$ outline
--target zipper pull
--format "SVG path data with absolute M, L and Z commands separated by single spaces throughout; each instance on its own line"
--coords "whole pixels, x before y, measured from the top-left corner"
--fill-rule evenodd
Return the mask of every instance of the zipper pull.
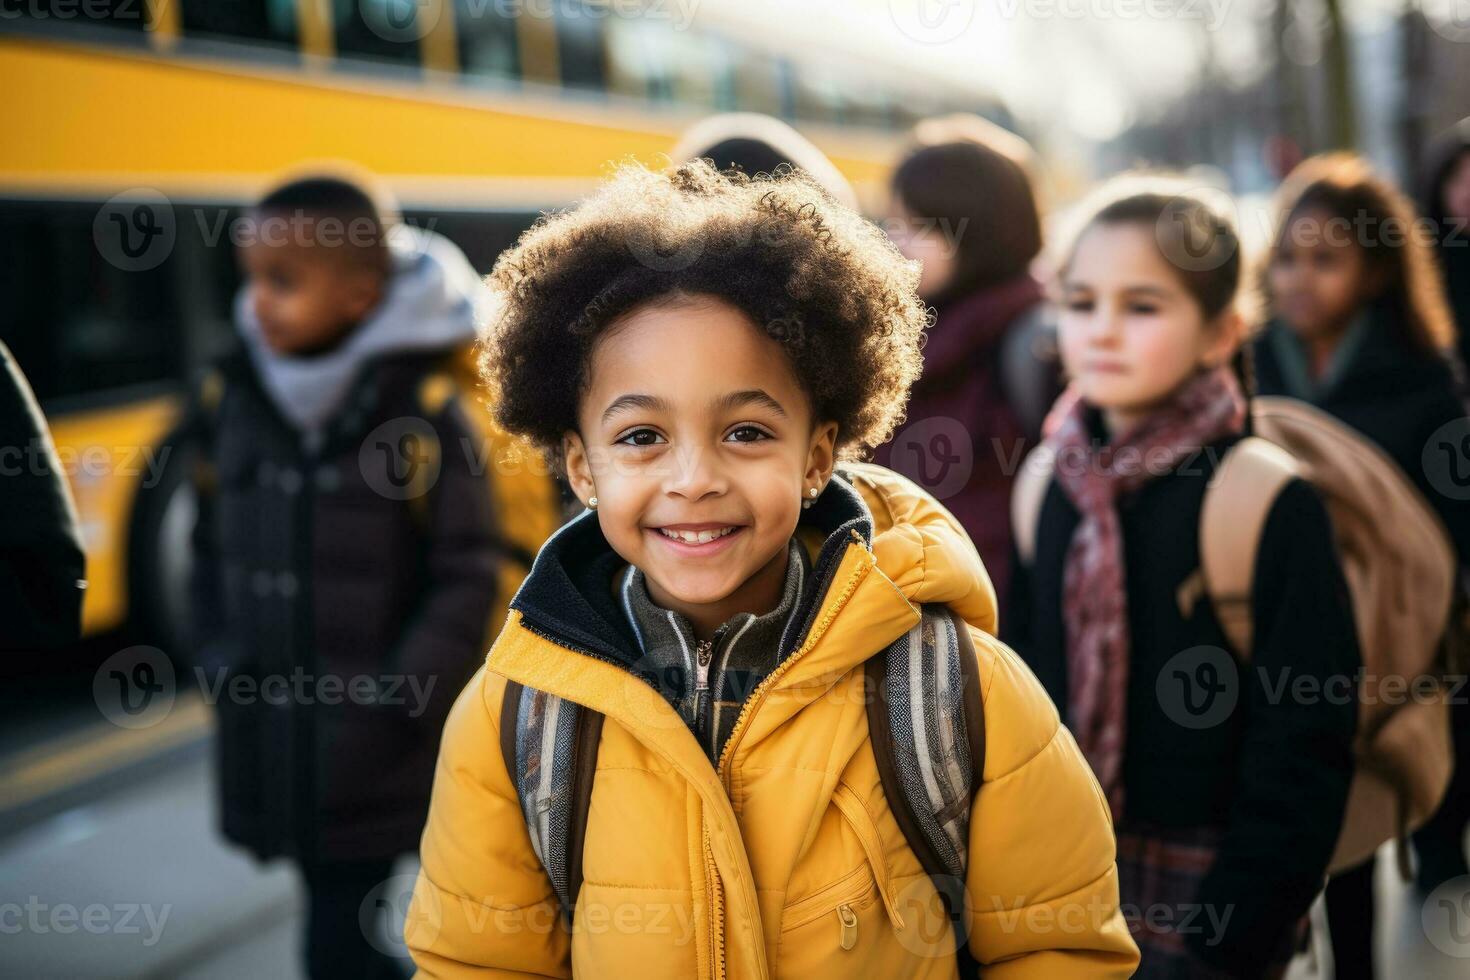
M 840 946 L 844 951 L 852 950 L 857 943 L 858 920 L 854 912 L 848 904 L 838 905 L 837 911 L 840 925 Z
M 703 692 L 708 691 L 709 669 L 712 658 L 713 640 L 703 640 L 698 642 L 696 650 L 696 691 Z

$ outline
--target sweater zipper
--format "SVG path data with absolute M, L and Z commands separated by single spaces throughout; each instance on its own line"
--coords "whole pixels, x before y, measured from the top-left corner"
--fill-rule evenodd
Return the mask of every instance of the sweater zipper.
M 728 796 L 733 791 L 731 771 L 728 764 L 739 744 L 751 717 L 773 685 L 821 638 L 870 569 L 871 563 L 863 562 L 843 585 L 838 597 L 824 617 L 813 625 L 801 645 L 760 682 L 744 703 L 723 749 L 716 768 Z M 852 541 L 863 545 L 863 537 L 855 530 L 849 530 Z M 815 579 L 819 582 L 827 569 L 821 568 Z M 834 560 L 846 552 L 842 549 L 834 552 Z

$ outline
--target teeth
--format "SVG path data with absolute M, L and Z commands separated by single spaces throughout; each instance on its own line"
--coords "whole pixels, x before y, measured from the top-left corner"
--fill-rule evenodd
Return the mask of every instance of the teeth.
M 728 526 L 718 530 L 686 531 L 677 531 L 664 528 L 659 529 L 662 534 L 672 539 L 692 544 L 702 544 L 724 536 L 736 530 L 736 526 Z

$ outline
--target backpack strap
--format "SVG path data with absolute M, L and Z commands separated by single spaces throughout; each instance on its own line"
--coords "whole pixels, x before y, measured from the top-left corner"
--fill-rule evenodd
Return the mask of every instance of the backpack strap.
M 501 752 L 517 795 L 534 850 L 553 885 L 567 928 L 571 928 L 583 877 L 583 851 L 604 715 L 561 698 L 508 680 L 501 705 Z
M 1018 554 L 1023 565 L 1030 565 L 1034 558 L 1040 513 L 1055 472 L 1055 450 L 1044 444 L 1031 451 L 1024 460 L 1013 484 L 1011 500 L 1011 527 Z
M 908 845 L 935 886 L 951 922 L 961 977 L 978 976 L 978 966 L 969 950 L 965 917 L 965 886 L 970 812 L 984 776 L 985 724 L 978 664 L 968 625 L 942 604 L 925 604 L 920 623 L 867 661 L 865 667 L 871 693 L 866 706 L 870 738 L 883 792 Z
M 1264 527 L 1273 505 L 1288 482 L 1301 476 L 1301 466 L 1284 448 L 1254 435 L 1238 442 L 1221 461 L 1204 495 L 1199 531 L 1200 565 L 1204 593 L 1208 595 L 1227 639 L 1238 656 L 1249 658 L 1253 642 L 1252 587 L 1257 556 Z M 1199 592 L 1188 579 L 1178 594 L 1182 614 L 1188 615 Z

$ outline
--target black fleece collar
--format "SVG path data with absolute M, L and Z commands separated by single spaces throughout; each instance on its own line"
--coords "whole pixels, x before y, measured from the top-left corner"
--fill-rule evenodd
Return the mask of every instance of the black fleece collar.
M 639 661 L 639 646 L 626 618 L 618 608 L 613 589 L 613 578 L 626 563 L 605 539 L 595 512 L 589 509 L 566 523 L 543 545 L 528 575 L 509 605 L 521 613 L 526 627 L 557 643 L 630 669 Z M 798 527 L 809 526 L 821 531 L 825 540 L 814 563 L 812 576 L 782 638 L 780 652 L 783 657 L 797 647 L 808 630 L 853 531 L 858 533 L 866 547 L 872 547 L 873 519 L 864 499 L 840 471 L 835 470 L 822 495 L 802 514 Z

